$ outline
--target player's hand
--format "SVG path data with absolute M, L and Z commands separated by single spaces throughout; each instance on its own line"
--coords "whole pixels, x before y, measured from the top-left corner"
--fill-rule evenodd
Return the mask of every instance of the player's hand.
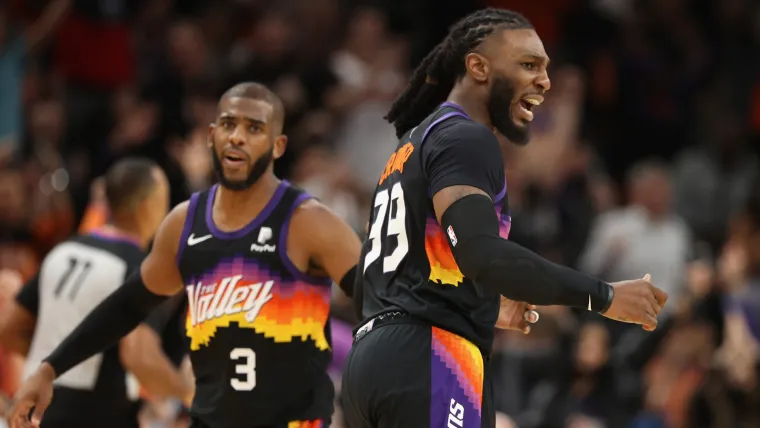
M 51 366 L 46 363 L 42 363 L 35 373 L 23 384 L 14 397 L 14 401 L 8 414 L 8 421 L 11 428 L 20 428 L 39 427 L 44 413 L 51 401 L 53 393 L 53 382 L 55 378 L 55 373 Z M 33 411 L 31 418 L 29 414 Z
M 611 284 L 614 288 L 614 296 L 610 308 L 601 315 L 614 320 L 629 323 L 640 324 L 646 331 L 653 331 L 657 326 L 657 317 L 666 303 L 668 296 L 665 292 L 655 286 L 651 282 L 651 277 L 648 273 L 643 279 L 617 282 Z
M 501 295 L 500 312 L 495 326 L 500 329 L 521 331 L 525 334 L 529 333 L 531 329 L 530 325 L 538 321 L 539 315 L 535 312 L 536 306 L 521 302 L 511 300 Z

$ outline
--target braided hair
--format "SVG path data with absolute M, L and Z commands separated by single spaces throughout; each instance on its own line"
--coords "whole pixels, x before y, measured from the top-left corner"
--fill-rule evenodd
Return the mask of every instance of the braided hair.
M 457 80 L 466 74 L 464 56 L 481 44 L 483 40 L 498 28 L 509 29 L 532 29 L 530 22 L 519 13 L 502 9 L 488 8 L 474 12 L 453 25 L 445 39 L 432 50 L 415 70 L 411 79 L 405 90 L 394 103 L 385 118 L 394 125 L 399 138 L 407 131 L 418 124 L 428 116 L 435 107 L 445 101 Z

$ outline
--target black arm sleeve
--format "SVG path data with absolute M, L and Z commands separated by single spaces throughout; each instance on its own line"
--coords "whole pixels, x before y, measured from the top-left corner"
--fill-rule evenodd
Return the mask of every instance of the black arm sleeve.
M 505 188 L 505 174 L 501 150 L 494 134 L 483 125 L 463 119 L 453 118 L 451 123 L 444 122 L 430 132 L 422 148 L 423 167 L 430 187 L 430 194 L 434 195 L 444 188 L 457 185 L 465 185 L 475 187 L 485 192 L 493 199 Z
M 161 336 L 165 332 L 169 323 L 179 309 L 185 297 L 183 292 L 181 292 L 176 295 L 168 299 L 152 311 L 143 321 L 143 323 L 150 327 Z
M 82 322 L 44 361 L 52 366 L 57 376 L 60 376 L 73 367 L 90 357 L 112 346 L 121 338 L 126 335 L 139 325 L 153 309 L 168 298 L 154 294 L 144 286 L 139 268 L 124 284 L 97 306 Z
M 481 285 L 510 299 L 540 305 L 561 305 L 603 312 L 608 308 L 612 297 L 612 289 L 610 285 L 569 268 L 555 264 L 518 245 L 499 236 L 499 222 L 490 199 L 482 195 L 469 195 L 453 203 L 442 216 L 442 226 L 447 232 L 450 247 L 461 272 Z
M 342 291 L 349 297 L 354 297 L 354 286 L 356 275 L 357 265 L 355 265 L 350 269 L 346 272 L 338 284 Z
M 422 154 L 424 167 L 432 195 L 444 188 L 456 185 L 468 185 L 484 191 L 489 197 L 478 195 L 467 196 L 452 204 L 443 215 L 441 225 L 449 239 L 449 245 L 461 272 L 486 288 L 514 300 L 543 305 L 562 305 L 602 311 L 611 303 L 612 288 L 604 282 L 591 278 L 571 269 L 550 262 L 530 251 L 499 236 L 499 221 L 493 203 L 497 196 L 505 190 L 505 176 L 502 153 L 495 135 L 485 126 L 466 120 L 452 120 L 450 124 L 445 121 L 430 133 L 429 140 L 424 143 Z
M 25 284 L 23 288 L 19 292 L 16 297 L 16 302 L 36 316 L 38 315 L 39 305 L 39 274 L 37 274 Z

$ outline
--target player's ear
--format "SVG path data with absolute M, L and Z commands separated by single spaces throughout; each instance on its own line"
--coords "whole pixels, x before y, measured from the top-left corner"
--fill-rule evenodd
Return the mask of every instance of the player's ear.
M 274 142 L 273 157 L 274 159 L 278 159 L 284 155 L 287 145 L 287 141 L 288 139 L 286 135 L 280 135 L 275 138 Z
M 477 82 L 484 82 L 487 80 L 490 69 L 490 63 L 486 57 L 474 52 L 470 52 L 465 58 L 465 63 L 468 74 Z
M 213 136 L 216 126 L 217 125 L 213 122 L 209 124 L 208 131 L 207 143 L 207 147 L 212 148 L 213 146 Z

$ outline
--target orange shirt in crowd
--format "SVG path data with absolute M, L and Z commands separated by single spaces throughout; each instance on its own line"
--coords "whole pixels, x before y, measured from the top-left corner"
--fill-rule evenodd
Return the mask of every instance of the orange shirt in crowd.
M 108 223 L 109 217 L 108 209 L 105 203 L 97 202 L 93 203 L 90 203 L 87 208 L 82 219 L 79 229 L 79 234 L 86 234 L 103 227 Z

